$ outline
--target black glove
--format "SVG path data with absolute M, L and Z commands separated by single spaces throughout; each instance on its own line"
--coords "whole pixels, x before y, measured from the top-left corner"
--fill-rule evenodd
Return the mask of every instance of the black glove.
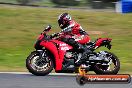
M 52 34 L 51 37 L 52 38 L 59 36 L 59 33 L 54 33 L 56 34 Z

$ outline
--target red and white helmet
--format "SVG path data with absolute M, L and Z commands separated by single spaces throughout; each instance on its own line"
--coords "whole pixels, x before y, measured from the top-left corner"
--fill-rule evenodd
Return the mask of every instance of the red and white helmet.
M 61 28 L 62 28 L 69 23 L 70 20 L 71 22 L 71 16 L 67 13 L 61 13 L 63 14 L 59 15 L 58 19 L 58 23 Z

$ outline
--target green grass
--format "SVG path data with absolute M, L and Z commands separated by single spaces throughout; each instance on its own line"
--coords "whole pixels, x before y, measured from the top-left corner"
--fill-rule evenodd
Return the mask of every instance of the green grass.
M 120 73 L 132 73 L 132 68 L 131 70 L 132 64 L 132 36 L 132 19 L 131 21 L 132 14 L 119 14 L 112 12 L 98 12 L 82 10 L 69 10 L 57 9 L 39 8 L 23 7 L 19 7 L 0 5 L 0 71 L 26 71 L 25 65 L 25 61 L 26 57 L 30 54 L 30 52 L 34 50 L 33 46 L 39 33 L 43 30 L 43 28 L 49 24 L 53 25 L 52 30 L 50 33 L 59 32 L 60 30 L 57 23 L 57 16 L 63 12 L 69 12 L 77 22 L 79 22 L 86 31 L 103 31 L 107 33 L 103 35 L 91 35 L 92 40 L 93 40 L 99 37 L 109 37 L 113 39 L 112 43 L 114 47 L 109 51 L 115 53 L 119 58 L 121 62 L 121 68 Z M 106 50 L 108 49 L 102 48 L 98 49 L 101 50 Z

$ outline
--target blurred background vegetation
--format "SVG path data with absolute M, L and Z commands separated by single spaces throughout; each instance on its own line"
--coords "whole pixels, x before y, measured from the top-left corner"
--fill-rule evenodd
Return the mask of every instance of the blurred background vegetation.
M 76 7 L 89 7 L 97 9 L 112 8 L 114 8 L 115 4 L 116 1 L 119 1 L 117 0 L 0 0 L 1 3 L 5 3 L 16 4 L 26 5 L 41 6 L 56 7 L 65 7 L 69 6 Z

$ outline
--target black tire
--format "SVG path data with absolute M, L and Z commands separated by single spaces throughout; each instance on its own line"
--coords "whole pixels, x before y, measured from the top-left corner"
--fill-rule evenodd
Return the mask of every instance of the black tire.
M 111 55 L 112 55 L 112 59 L 111 57 L 113 63 L 117 63 L 115 64 L 117 65 L 114 64 L 115 66 L 113 70 L 105 70 L 105 71 L 101 69 L 100 68 L 97 64 L 94 66 L 94 72 L 97 74 L 109 74 L 107 75 L 117 74 L 120 69 L 120 62 L 117 56 L 114 54 L 110 52 L 106 52 Z
M 82 85 L 86 84 L 86 80 L 88 80 L 83 76 L 76 76 L 76 81 L 80 86 L 84 86 Z
M 50 66 L 48 67 L 49 68 L 44 71 L 38 71 L 34 69 L 31 65 L 31 62 L 35 56 L 39 56 L 39 52 L 35 51 L 34 51 L 27 57 L 26 62 L 26 67 L 30 73 L 31 73 L 37 76 L 43 76 L 47 75 L 52 71 L 54 67 L 53 61 L 49 56 L 48 59 L 50 59 L 50 64 L 49 62 Z M 46 64 L 48 64 L 47 62 Z

